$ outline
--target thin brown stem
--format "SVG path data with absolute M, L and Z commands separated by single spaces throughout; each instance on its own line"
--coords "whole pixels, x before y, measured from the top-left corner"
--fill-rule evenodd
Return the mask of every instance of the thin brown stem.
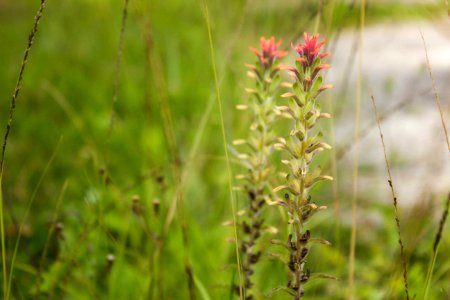
M 122 57 L 123 56 L 124 40 L 125 31 L 128 12 L 128 8 L 129 0 L 125 0 L 124 3 L 122 14 L 121 26 L 119 39 L 119 43 L 117 51 L 114 77 L 113 94 L 112 99 L 110 116 L 107 135 L 107 139 L 109 140 L 113 127 L 115 116 L 115 109 L 117 101 L 119 89 L 119 84 L 121 71 Z
M 21 64 L 20 70 L 10 105 L 9 114 L 2 146 L 0 164 L 0 193 L 2 193 L 1 187 L 2 187 L 3 174 L 7 142 L 10 132 L 17 100 L 20 92 L 24 72 L 28 61 L 29 53 L 33 44 L 38 28 L 39 22 L 42 16 L 45 6 L 46 0 L 41 0 L 39 8 L 35 16 L 34 23 L 30 33 L 28 37 L 28 41 Z M 4 299 L 8 299 L 9 295 L 9 283 L 7 275 L 6 256 L 5 236 L 4 229 L 4 220 L 3 199 L 0 195 L 0 219 L 1 241 L 2 262 L 3 284 Z
M 433 249 L 427 275 L 425 286 L 425 290 L 423 299 L 426 300 L 428 299 L 429 290 L 431 283 L 431 281 L 435 264 L 437 257 L 438 252 L 443 230 L 449 213 L 450 205 L 450 192 L 447 197 L 445 208 L 442 215 L 440 219 L 438 228 L 433 245 Z
M 449 213 L 450 203 L 450 192 L 449 195 L 447 197 L 446 205 L 443 213 L 440 219 L 438 230 L 436 234 L 435 239 L 433 245 L 433 251 L 436 252 L 439 245 L 442 237 L 442 233 L 447 219 Z
M 377 124 L 383 149 L 385 162 L 389 178 L 388 182 L 390 187 L 393 199 L 395 218 L 398 236 L 398 241 L 400 248 L 400 253 L 403 270 L 403 276 L 406 299 L 409 300 L 408 283 L 407 264 L 406 257 L 404 249 L 404 244 L 402 240 L 400 223 L 398 209 L 397 197 L 395 192 L 394 185 L 391 173 L 390 166 L 387 156 L 386 146 L 384 141 L 384 137 L 382 132 L 380 120 L 379 120 L 377 108 L 373 94 L 371 98 L 374 110 L 375 116 L 377 120 Z
M 28 37 L 28 43 L 24 53 L 17 81 L 10 105 L 8 121 L 7 124 L 3 143 L 2 148 L 0 164 L 0 174 L 3 174 L 4 161 L 5 157 L 5 152 L 7 144 L 8 136 L 9 136 L 14 114 L 15 109 L 18 96 L 21 88 L 21 84 L 26 66 L 28 61 L 29 53 L 33 44 L 38 28 L 39 22 L 42 16 L 45 6 L 46 0 L 41 0 L 40 6 L 35 16 L 35 20 L 31 31 Z
M 432 86 L 437 106 L 440 114 L 441 120 L 442 125 L 445 137 L 449 152 L 450 154 L 450 142 L 449 140 L 447 128 L 445 123 L 444 118 L 443 110 L 441 106 L 439 94 L 438 95 L 436 84 L 434 77 L 432 73 L 431 65 L 429 60 L 427 48 L 425 40 L 422 31 L 419 29 L 423 43 L 425 52 L 427 68 L 428 68 L 430 78 L 432 82 Z

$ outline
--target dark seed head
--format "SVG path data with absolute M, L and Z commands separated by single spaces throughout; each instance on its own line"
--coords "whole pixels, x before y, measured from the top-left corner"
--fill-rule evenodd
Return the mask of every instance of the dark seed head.
M 308 248 L 305 247 L 301 249 L 301 260 L 302 260 L 307 256 L 308 252 Z
M 254 264 L 258 262 L 261 256 L 261 251 L 257 252 L 256 254 L 252 254 L 250 257 L 250 263 Z
M 156 198 L 154 199 L 153 200 L 153 206 L 154 214 L 157 215 L 159 214 L 160 206 L 160 199 Z
M 249 225 L 248 226 L 247 222 L 243 221 L 242 224 L 244 233 L 248 234 L 251 233 L 251 229 Z
M 302 244 L 306 244 L 310 238 L 310 231 L 308 230 L 301 236 L 300 241 Z

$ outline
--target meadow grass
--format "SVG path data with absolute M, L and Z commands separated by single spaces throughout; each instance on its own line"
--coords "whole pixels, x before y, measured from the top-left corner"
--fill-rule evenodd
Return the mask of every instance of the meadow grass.
M 381 141 L 383 149 L 384 158 L 389 179 L 388 178 L 388 183 L 391 190 L 393 201 L 395 221 L 398 235 L 398 242 L 400 249 L 400 255 L 403 271 L 403 275 L 404 285 L 406 297 L 408 300 L 410 299 L 408 287 L 407 260 L 405 256 L 405 248 L 404 243 L 402 239 L 400 222 L 398 208 L 398 201 L 397 196 L 395 191 L 393 179 L 391 173 L 391 169 L 387 155 L 386 147 L 381 127 L 380 120 L 374 96 L 371 94 L 371 98 L 373 106 Z
M 362 0 L 361 4 L 360 13 L 359 39 L 358 42 L 358 71 L 356 87 L 355 100 L 354 127 L 354 134 L 353 147 L 354 151 L 352 169 L 352 195 L 351 199 L 352 207 L 351 213 L 352 227 L 350 241 L 349 262 L 348 286 L 349 284 L 349 299 L 353 299 L 354 295 L 354 289 L 353 291 L 354 281 L 355 258 L 356 254 L 357 217 L 358 185 L 359 157 L 360 128 L 361 108 L 362 86 L 362 60 L 364 32 L 366 12 L 365 11 L 366 1 Z
M 419 18 L 432 19 L 443 14 L 443 4 L 414 5 L 348 2 L 344 1 L 230 1 L 226 4 L 210 1 L 112 1 L 48 2 L 43 20 L 39 24 L 45 1 L 41 2 L 24 58 L 20 56 L 34 8 L 26 0 L 0 3 L 0 37 L 8 47 L 0 47 L 5 66 L 0 73 L 0 92 L 15 86 L 10 110 L 2 100 L 0 110 L 10 115 L 0 119 L 7 127 L 2 152 L 0 180 L 0 230 L 1 234 L 3 299 L 231 299 L 236 297 L 233 287 L 242 275 L 236 215 L 246 204 L 234 191 L 233 173 L 238 169 L 238 161 L 228 156 L 229 136 L 245 136 L 249 118 L 234 112 L 234 107 L 246 97 L 241 91 L 249 84 L 243 64 L 252 58 L 247 46 L 256 44 L 260 36 L 280 36 L 286 45 L 297 42 L 303 31 L 320 32 L 329 42 L 328 50 L 332 52 L 342 31 L 359 29 L 361 35 L 365 26 L 393 18 L 399 21 Z M 328 154 L 318 155 L 316 164 L 329 168 L 335 180 L 332 185 L 318 185 L 312 196 L 322 203 L 333 205 L 334 210 L 319 214 L 308 225 L 314 233 L 332 242 L 332 247 L 314 248 L 307 260 L 312 270 L 338 277 L 339 281 L 311 281 L 306 286 L 305 299 L 405 299 L 405 280 L 410 297 L 424 295 L 430 300 L 448 297 L 448 238 L 446 232 L 449 199 L 443 209 L 424 202 L 410 208 L 395 207 L 381 200 L 381 186 L 374 195 L 358 192 L 357 187 L 371 171 L 359 163 L 360 142 L 376 128 L 376 121 L 355 129 L 352 141 L 333 138 L 340 124 L 345 100 L 356 100 L 354 120 L 358 124 L 359 105 L 365 110 L 369 99 L 364 97 L 365 80 L 360 74 L 356 85 L 343 94 L 323 97 L 336 119 L 322 128 L 335 148 Z M 261 298 L 288 299 L 288 294 L 272 292 L 274 288 L 287 286 L 285 259 L 276 246 L 264 240 L 261 246 L 264 251 L 253 275 Z M 286 215 L 270 206 L 265 215 L 265 225 L 278 228 L 275 239 L 287 241 Z M 383 107 L 377 121 L 381 123 L 408 109 L 412 102 L 406 98 L 388 109 Z M 445 132 L 446 99 L 440 95 L 428 61 L 430 80 Z M 364 36 L 357 35 L 354 50 L 345 57 L 332 58 L 351 61 L 342 81 L 344 85 L 354 62 L 361 68 L 361 57 L 355 60 Z M 404 162 L 392 153 L 387 153 L 394 175 Z M 399 238 L 399 229 L 393 222 L 401 219 L 404 252 L 395 246 Z M 381 219 L 381 225 L 371 226 L 361 219 L 373 214 Z M 353 168 L 342 158 L 356 146 Z M 439 203 L 443 195 L 428 193 L 424 187 L 424 195 Z M 220 224 L 234 218 L 232 231 Z M 17 61 L 21 61 L 18 82 L 11 80 L 17 71 Z M 270 163 L 278 166 L 281 155 L 275 154 Z M 282 121 L 276 131 L 288 128 Z M 353 189 L 346 186 L 353 175 Z M 398 264 L 406 259 L 408 270 Z M 21 100 L 15 111 L 19 90 Z M 241 289 L 239 298 L 244 299 L 245 291 Z

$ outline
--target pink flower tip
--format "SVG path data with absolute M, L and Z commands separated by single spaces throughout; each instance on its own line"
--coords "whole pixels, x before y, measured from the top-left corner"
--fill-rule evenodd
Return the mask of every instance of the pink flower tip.
M 302 58 L 306 59 L 310 66 L 318 56 L 322 58 L 326 57 L 330 55 L 330 53 L 320 53 L 322 46 L 326 43 L 325 39 L 319 42 L 319 34 L 310 36 L 308 33 L 304 32 L 304 43 L 300 43 L 296 46 L 292 45 L 291 46 L 299 55 Z
M 279 50 L 282 41 L 280 39 L 277 43 L 274 36 L 267 39 L 264 36 L 260 38 L 260 46 L 261 50 L 251 47 L 248 49 L 252 52 L 258 56 L 262 64 L 267 65 L 271 65 L 274 60 L 282 58 L 288 54 L 286 51 Z
M 320 64 L 317 68 L 318 70 L 322 70 L 331 68 L 332 67 L 328 64 Z
M 333 85 L 331 84 L 325 84 L 327 85 L 323 85 L 319 88 L 319 92 L 321 92 L 325 90 L 333 88 Z

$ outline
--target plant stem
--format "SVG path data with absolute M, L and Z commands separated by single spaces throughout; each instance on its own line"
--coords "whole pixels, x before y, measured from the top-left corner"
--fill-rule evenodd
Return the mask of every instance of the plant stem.
M 205 20 L 207 28 L 208 37 L 210 49 L 210 55 L 214 78 L 215 82 L 216 92 L 216 97 L 219 107 L 221 126 L 222 135 L 224 150 L 226 158 L 228 178 L 228 182 L 230 195 L 230 199 L 233 217 L 234 236 L 235 242 L 235 247 L 237 267 L 238 272 L 239 288 L 240 299 L 243 300 L 245 293 L 245 288 L 242 283 L 241 264 L 239 252 L 238 239 L 236 216 L 235 199 L 233 190 L 232 173 L 230 161 L 228 151 L 227 145 L 228 145 L 225 131 L 225 127 L 220 92 L 219 84 L 216 66 L 215 62 L 213 42 L 208 9 L 207 0 L 203 0 L 203 5 L 205 16 Z

